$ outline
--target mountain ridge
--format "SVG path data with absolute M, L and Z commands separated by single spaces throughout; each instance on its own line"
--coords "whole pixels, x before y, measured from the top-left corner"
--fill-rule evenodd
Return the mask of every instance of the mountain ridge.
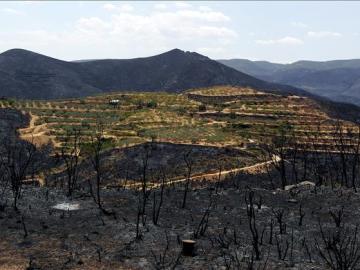
M 314 61 L 302 60 L 289 64 L 280 64 L 263 61 L 252 61 L 244 59 L 231 59 L 229 60 L 217 60 L 220 62 L 236 69 L 240 71 L 264 80 L 277 83 L 291 85 L 305 90 L 313 94 L 329 98 L 335 101 L 346 102 L 350 102 L 360 106 L 360 59 L 320 61 Z
M 75 98 L 112 91 L 158 91 L 179 92 L 192 88 L 222 85 L 246 86 L 279 93 L 286 93 L 305 94 L 307 93 L 297 88 L 264 81 L 238 71 L 198 53 L 175 49 L 154 56 L 128 59 L 101 59 L 81 61 L 66 61 L 23 49 L 11 49 L 0 54 L 0 96 L 33 99 L 42 99 Z

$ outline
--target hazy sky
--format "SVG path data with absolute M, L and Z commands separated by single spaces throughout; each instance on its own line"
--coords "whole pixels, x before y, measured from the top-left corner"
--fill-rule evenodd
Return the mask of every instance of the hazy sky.
M 0 2 L 0 52 L 13 48 L 24 48 L 65 60 L 105 58 L 129 58 L 154 55 L 175 48 L 198 52 L 213 58 L 245 58 L 255 60 L 267 60 L 275 62 L 291 62 L 302 59 L 311 60 L 322 60 L 360 58 L 360 2 L 219 2 L 205 2 Z

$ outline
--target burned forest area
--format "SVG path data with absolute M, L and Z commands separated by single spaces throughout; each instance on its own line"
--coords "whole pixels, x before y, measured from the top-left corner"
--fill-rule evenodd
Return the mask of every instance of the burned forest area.
M 238 89 L 226 89 L 219 93 L 201 89 L 185 94 L 169 96 L 119 95 L 120 102 L 124 102 L 120 108 L 103 102 L 100 96 L 80 100 L 32 102 L 28 101 L 3 102 L 1 107 L 0 212 L 0 269 L 281 269 L 323 269 L 348 270 L 360 268 L 360 240 L 358 236 L 360 217 L 360 126 L 354 122 L 332 118 L 310 99 L 291 96 L 257 93 L 248 89 L 240 95 Z M 126 135 L 119 135 L 120 127 L 100 121 L 121 111 L 121 128 L 128 129 Z M 182 134 L 173 132 L 173 121 L 181 121 Z M 95 120 L 96 110 L 104 114 Z

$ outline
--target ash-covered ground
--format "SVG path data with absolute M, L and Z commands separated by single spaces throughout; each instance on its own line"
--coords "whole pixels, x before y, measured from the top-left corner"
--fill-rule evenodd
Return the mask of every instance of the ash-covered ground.
M 270 189 L 263 175 L 242 174 L 235 177 L 229 177 L 220 183 L 212 182 L 192 182 L 187 197 L 185 208 L 182 208 L 184 184 L 165 186 L 157 225 L 154 224 L 154 198 L 156 210 L 160 201 L 161 189 L 149 190 L 145 214 L 139 218 L 139 230 L 136 238 L 139 203 L 142 197 L 142 190 L 118 189 L 101 189 L 104 211 L 99 210 L 92 197 L 85 193 L 75 192 L 71 199 L 65 195 L 64 190 L 52 188 L 28 186 L 24 188 L 19 203 L 19 211 L 14 211 L 11 206 L 12 197 L 10 192 L 5 192 L 0 215 L 0 269 L 331 269 L 331 260 L 338 269 L 358 269 L 359 245 L 355 236 L 356 224 L 360 221 L 359 208 L 359 194 L 350 189 L 322 187 L 316 187 L 309 183 L 286 188 L 289 190 Z M 196 241 L 194 256 L 182 256 L 182 239 L 192 239 Z M 55 209 L 54 205 L 68 203 L 76 205 L 79 209 L 70 211 Z M 341 265 L 336 265 L 336 256 L 340 256 L 343 261 Z M 259 253 L 256 259 L 256 247 Z

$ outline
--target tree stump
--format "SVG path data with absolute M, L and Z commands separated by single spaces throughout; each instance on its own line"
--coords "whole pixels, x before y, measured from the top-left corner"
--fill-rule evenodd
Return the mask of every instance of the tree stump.
M 194 256 L 194 252 L 195 246 L 196 241 L 190 240 L 182 240 L 182 254 L 185 256 Z

